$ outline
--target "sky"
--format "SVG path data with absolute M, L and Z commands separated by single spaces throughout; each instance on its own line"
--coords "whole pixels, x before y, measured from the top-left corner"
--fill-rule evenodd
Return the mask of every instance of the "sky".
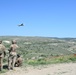
M 76 0 L 0 0 L 0 36 L 33 36 L 50 37 L 61 37 L 59 38 L 65 37 L 69 37 L 76 38 Z M 18 25 L 20 24 L 22 23 L 25 25 L 20 27 Z

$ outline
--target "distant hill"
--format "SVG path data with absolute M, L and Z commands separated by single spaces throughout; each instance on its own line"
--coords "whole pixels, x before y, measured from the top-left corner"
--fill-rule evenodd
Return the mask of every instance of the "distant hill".
M 16 41 L 17 39 L 17 43 L 20 47 L 19 51 L 17 52 L 23 55 L 24 57 L 25 55 L 25 58 L 39 57 L 44 56 L 42 57 L 51 56 L 66 55 L 72 54 L 76 54 L 76 38 L 63 38 L 49 37 L 32 37 L 18 36 L 0 36 L 0 40 L 1 40 L 5 41 L 3 43 L 7 48 L 8 49 L 11 43 L 10 44 L 11 40 L 15 39 Z

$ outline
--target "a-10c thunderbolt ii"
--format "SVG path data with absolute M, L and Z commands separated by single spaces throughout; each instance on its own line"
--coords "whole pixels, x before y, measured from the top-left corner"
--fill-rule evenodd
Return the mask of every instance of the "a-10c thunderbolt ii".
M 22 24 L 18 25 L 19 26 L 24 26 L 23 22 Z

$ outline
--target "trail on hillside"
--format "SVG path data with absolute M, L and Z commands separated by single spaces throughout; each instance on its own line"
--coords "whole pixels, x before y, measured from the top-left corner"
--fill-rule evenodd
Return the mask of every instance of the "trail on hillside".
M 15 70 L 11 70 L 5 73 L 1 74 L 2 75 L 76 75 L 76 63 L 64 63 L 62 64 L 56 64 L 48 65 L 44 67 L 35 67 L 37 68 L 33 67 L 25 67 L 27 68 L 16 67 Z

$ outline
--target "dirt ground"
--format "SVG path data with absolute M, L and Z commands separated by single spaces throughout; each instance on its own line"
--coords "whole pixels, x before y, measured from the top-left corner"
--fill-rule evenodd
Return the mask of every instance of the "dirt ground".
M 1 74 L 0 75 L 76 75 L 76 63 L 64 63 L 62 64 L 54 64 L 41 67 L 25 67 L 27 68 L 16 67 L 15 70 L 11 70 L 5 73 Z

